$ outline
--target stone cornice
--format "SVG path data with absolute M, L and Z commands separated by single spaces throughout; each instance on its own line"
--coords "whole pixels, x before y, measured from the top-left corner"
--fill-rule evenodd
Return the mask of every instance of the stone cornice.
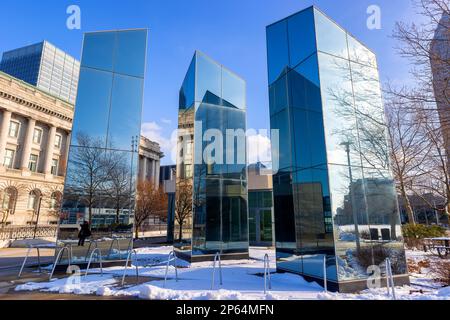
M 73 119 L 74 106 L 70 104 L 30 85 L 22 81 L 8 75 L 4 73 L 0 72 L 0 97 L 19 105 L 24 106 L 40 113 L 43 113 L 49 116 L 58 118 L 71 124 Z

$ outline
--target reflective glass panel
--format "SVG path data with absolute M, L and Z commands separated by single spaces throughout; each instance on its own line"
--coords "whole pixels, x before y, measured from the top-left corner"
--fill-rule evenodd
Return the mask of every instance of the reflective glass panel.
M 375 54 L 364 46 L 360 42 L 350 35 L 348 35 L 348 44 L 349 56 L 351 61 L 354 62 L 370 66 L 377 68 L 377 62 Z
M 268 60 L 269 80 L 269 84 L 271 84 L 283 75 L 289 65 L 289 52 L 287 30 L 287 20 L 282 21 L 267 27 L 267 42 Z
M 322 13 L 315 8 L 315 20 L 317 43 L 317 49 L 320 51 L 348 59 L 347 39 L 346 32 L 340 27 Z
M 114 72 L 142 78 L 144 77 L 146 56 L 147 34 L 147 30 L 132 30 L 128 31 L 117 32 L 117 42 L 114 60 L 115 60 L 114 67 Z
M 140 134 L 141 110 L 143 94 L 143 79 L 115 74 L 114 79 L 112 95 L 112 99 L 109 123 L 109 128 L 108 147 L 114 149 L 127 150 L 131 150 L 132 139 L 138 137 Z
M 222 76 L 223 82 L 222 86 L 223 94 L 222 98 L 237 108 L 241 109 L 245 109 L 246 107 L 245 103 L 246 99 L 245 95 L 246 93 L 246 88 L 245 81 L 240 78 L 231 72 L 225 69 L 222 69 Z
M 289 50 L 290 66 L 294 67 L 304 60 L 316 51 L 316 43 L 314 23 L 314 17 L 313 8 L 309 8 L 293 16 L 288 19 Z
M 336 164 L 361 166 L 361 160 L 358 146 L 359 142 L 357 133 L 356 120 L 350 70 L 348 60 L 341 59 L 327 54 L 319 53 L 319 58 L 321 86 L 323 101 L 323 108 L 325 132 L 327 143 L 327 151 L 329 162 Z
M 85 34 L 83 46 L 82 66 L 97 69 L 108 71 L 113 71 L 114 61 L 114 51 L 116 43 L 116 32 L 99 32 L 97 33 L 89 33 Z
M 106 143 L 106 137 L 108 126 L 108 117 L 111 100 L 111 94 L 113 79 L 113 74 L 106 72 L 83 67 L 81 68 L 76 110 L 74 117 L 74 122 L 72 136 L 75 137 L 81 133 L 88 134 L 93 137 L 100 138 Z
M 218 101 L 214 99 L 220 99 L 222 92 L 221 66 L 217 64 L 202 54 L 197 54 L 196 57 L 196 86 L 195 90 L 196 94 L 196 102 L 210 102 L 214 103 Z

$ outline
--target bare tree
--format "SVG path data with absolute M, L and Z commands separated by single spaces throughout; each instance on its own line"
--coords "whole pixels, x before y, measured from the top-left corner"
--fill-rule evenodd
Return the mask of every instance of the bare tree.
M 92 226 L 93 209 L 99 200 L 101 194 L 102 186 L 107 179 L 108 165 L 105 155 L 104 143 L 99 139 L 95 139 L 80 132 L 77 137 L 77 147 L 72 147 L 72 156 L 68 165 L 70 168 L 65 191 L 68 195 L 76 201 L 80 201 L 88 207 L 89 222 Z
M 113 206 L 116 211 L 116 223 L 120 223 L 120 214 L 123 209 L 130 206 L 133 180 L 134 180 L 131 174 L 131 169 L 123 153 L 110 152 L 106 159 L 107 163 L 106 167 L 107 173 L 107 180 L 104 187 L 104 192 L 113 203 Z
M 448 216 L 450 203 L 449 174 L 448 174 L 450 154 L 450 112 L 448 108 L 450 104 L 450 29 L 450 12 L 448 0 L 413 0 L 417 13 L 424 20 L 421 24 L 397 22 L 393 37 L 398 40 L 397 50 L 402 57 L 408 59 L 412 66 L 410 73 L 414 85 L 395 87 L 389 84 L 386 90 L 390 99 L 389 105 L 397 104 L 402 107 L 390 114 L 392 118 L 390 134 L 394 136 L 394 142 L 401 142 L 393 147 L 393 154 L 397 152 L 397 178 L 402 179 L 406 189 L 418 196 L 436 210 L 440 210 L 435 204 L 431 204 L 426 194 L 431 193 L 441 196 L 444 200 L 445 212 Z M 410 216 L 410 208 L 406 208 Z
M 193 207 L 193 193 L 191 181 L 193 179 L 178 179 L 176 187 L 175 206 L 175 220 L 178 226 L 179 230 L 178 240 L 182 242 L 183 236 L 183 228 L 188 222 L 191 217 L 192 219 Z
M 134 221 L 135 231 L 135 237 L 139 239 L 139 233 L 145 221 L 146 221 L 152 216 L 167 217 L 168 199 L 162 188 L 158 188 L 155 184 L 148 180 L 138 181 L 137 187 L 136 204 Z
M 391 144 L 390 153 L 392 164 L 392 169 L 396 183 L 397 191 L 401 195 L 408 217 L 409 224 L 416 224 L 413 208 L 410 201 L 410 195 L 413 191 L 413 187 L 416 181 L 420 179 L 424 174 L 422 170 L 426 162 L 427 156 L 430 151 L 430 143 L 425 139 L 423 139 L 423 131 L 421 127 L 421 117 L 416 113 L 404 113 L 404 106 L 409 103 L 402 97 L 392 96 L 386 99 L 386 114 L 387 118 L 389 139 Z

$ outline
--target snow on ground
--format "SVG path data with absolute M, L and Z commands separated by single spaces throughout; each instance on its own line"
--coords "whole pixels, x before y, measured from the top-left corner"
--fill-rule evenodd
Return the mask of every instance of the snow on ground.
M 91 274 L 87 276 L 63 278 L 41 283 L 29 283 L 16 287 L 16 291 L 31 290 L 79 294 L 95 294 L 101 296 L 132 296 L 144 299 L 179 300 L 277 300 L 298 299 L 345 300 L 349 299 L 362 300 L 381 300 L 392 299 L 387 293 L 385 288 L 373 290 L 367 290 L 358 294 L 325 293 L 322 287 L 314 282 L 307 282 L 301 276 L 287 273 L 275 273 L 275 251 L 267 248 L 251 248 L 249 260 L 228 260 L 222 262 L 223 285 L 219 284 L 220 277 L 218 268 L 216 270 L 214 287 L 212 290 L 212 262 L 189 263 L 177 259 L 178 282 L 175 278 L 175 269 L 171 266 L 169 270 L 167 282 L 164 283 L 167 257 L 173 247 L 137 248 L 137 258 L 133 257 L 133 264 L 139 266 L 139 276 L 148 278 L 148 282 L 138 285 L 133 285 L 135 274 L 135 268 L 128 268 L 126 272 L 129 285 L 120 288 L 120 281 L 124 271 L 123 267 L 104 268 L 102 277 L 99 269 L 91 269 Z M 408 300 L 414 299 L 427 300 L 441 300 L 450 299 L 450 287 L 443 288 L 433 281 L 432 276 L 422 270 L 422 274 L 411 274 L 412 285 L 396 288 L 397 299 Z M 262 275 L 264 271 L 264 256 L 267 252 L 271 262 L 271 278 L 272 288 L 264 295 L 264 279 Z M 411 259 L 423 260 L 425 256 L 434 259 L 431 255 L 418 251 L 408 251 L 407 257 Z M 415 292 L 422 289 L 423 293 Z

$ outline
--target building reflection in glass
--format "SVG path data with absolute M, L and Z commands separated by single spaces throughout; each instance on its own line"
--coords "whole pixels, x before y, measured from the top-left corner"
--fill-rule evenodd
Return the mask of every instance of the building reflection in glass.
M 353 291 L 365 288 L 368 276 L 367 269 L 370 265 L 382 266 L 386 258 L 391 258 L 397 283 L 408 282 L 398 206 L 393 179 L 391 174 L 384 113 L 375 54 L 368 49 L 317 9 L 311 7 L 267 27 L 271 129 L 278 129 L 281 142 L 280 150 L 273 150 L 273 154 L 278 153 L 280 158 L 280 171 L 273 176 L 277 261 L 277 269 L 298 273 L 319 281 L 323 278 L 323 258 L 326 257 L 329 287 L 342 291 Z
M 84 263 L 95 248 L 100 249 L 103 260 L 120 260 L 126 258 L 128 252 L 132 247 L 135 194 L 142 105 L 147 42 L 147 30 L 143 29 L 87 33 L 84 38 L 80 77 L 68 163 L 58 236 L 58 244 L 62 246 L 71 246 L 73 251 L 72 263 Z
M 244 80 L 202 53 L 197 51 L 194 55 L 180 92 L 176 196 L 175 231 L 175 247 L 179 256 L 192 261 L 212 259 L 217 252 L 221 253 L 222 259 L 248 257 L 248 202 L 245 135 L 246 127 L 246 85 Z M 214 151 L 209 152 L 213 141 L 217 143 Z M 235 133 L 245 133 L 231 137 L 230 130 Z

